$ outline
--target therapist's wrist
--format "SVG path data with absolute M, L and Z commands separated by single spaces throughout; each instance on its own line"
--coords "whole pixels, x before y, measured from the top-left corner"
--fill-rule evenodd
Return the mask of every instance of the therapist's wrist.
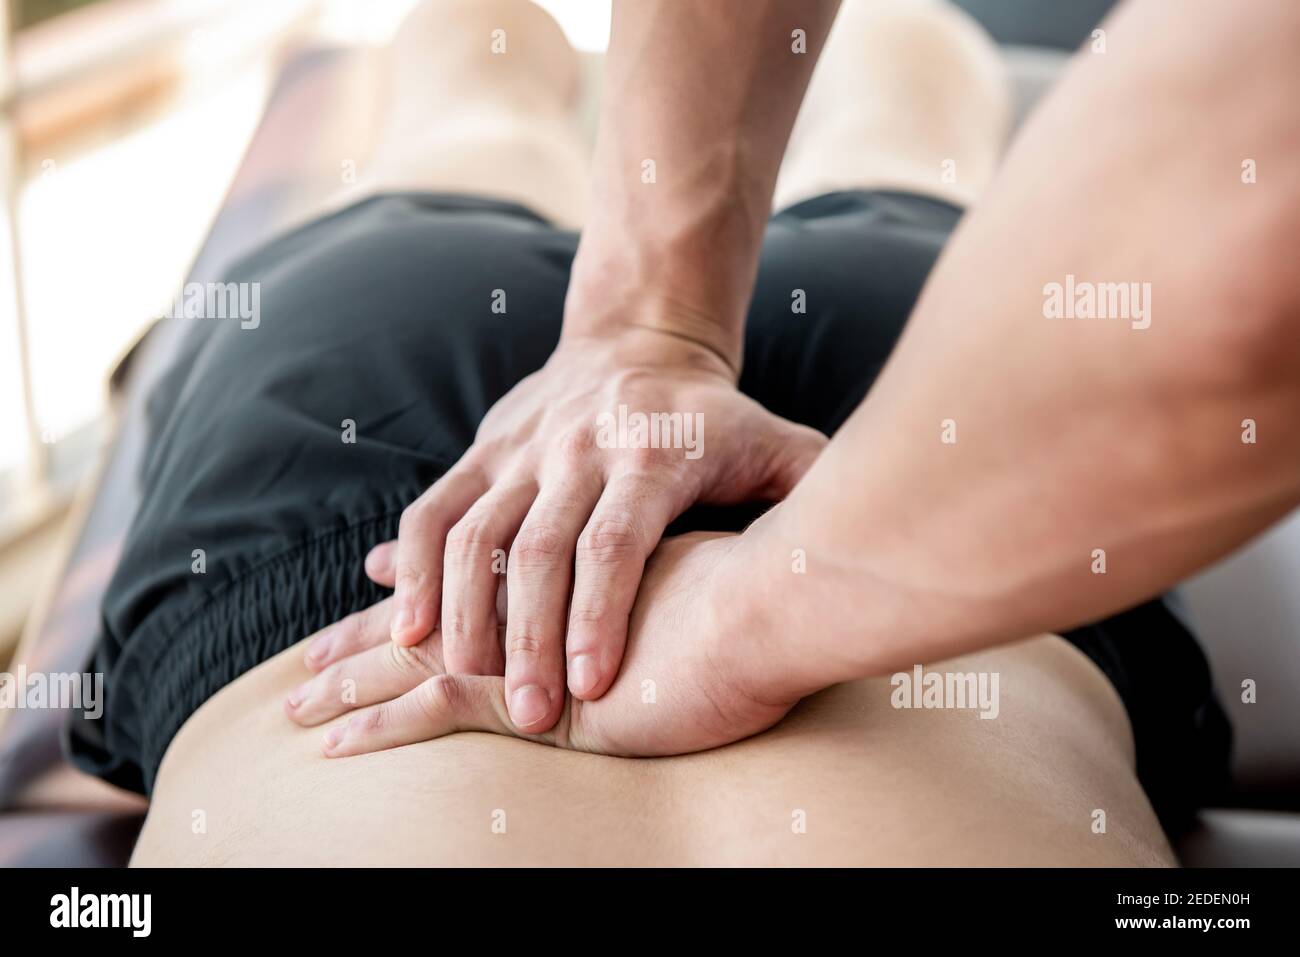
M 747 646 L 745 683 L 756 699 L 773 701 L 798 699 L 840 682 L 866 677 L 871 670 L 868 653 L 875 625 L 866 586 L 838 562 L 830 561 L 817 544 L 802 534 L 788 501 L 770 510 L 748 527 L 727 559 L 727 568 L 720 570 L 715 615 L 718 626 L 730 634 L 742 637 Z
M 611 336 L 630 328 L 651 330 L 695 344 L 715 354 L 738 380 L 743 358 L 743 329 L 753 284 L 760 233 L 716 222 L 710 226 L 696 220 L 678 229 L 667 229 L 661 220 L 634 228 L 620 215 L 609 215 L 587 227 L 573 265 L 565 306 L 564 335 Z

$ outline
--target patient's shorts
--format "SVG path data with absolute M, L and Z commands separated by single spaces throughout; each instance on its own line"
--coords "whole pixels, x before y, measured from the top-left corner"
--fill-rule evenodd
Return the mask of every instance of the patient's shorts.
M 230 269 L 225 281 L 260 284 L 259 321 L 192 319 L 184 347 L 150 399 L 142 500 L 105 599 L 93 670 L 105 672 L 105 710 L 100 720 L 73 719 L 68 740 L 76 764 L 126 788 L 148 793 L 170 739 L 201 704 L 238 676 L 322 627 L 383 598 L 388 593 L 365 578 L 362 560 L 371 546 L 396 537 L 400 512 L 466 452 L 486 411 L 523 377 L 541 367 L 556 345 L 576 238 L 517 205 L 465 196 L 402 194 L 371 198 L 262 245 Z M 929 271 L 961 213 L 943 202 L 906 194 L 853 192 L 828 194 L 784 210 L 770 221 L 747 325 L 741 389 L 777 414 L 833 434 L 865 395 L 894 346 Z M 1135 734 L 1140 779 L 1167 825 L 1173 827 L 1226 775 L 1229 734 L 1201 650 L 1165 602 L 1155 601 L 1065 635 L 1106 673 L 1125 702 Z M 694 509 L 676 522 L 672 532 L 703 528 L 738 530 L 757 513 L 752 509 Z M 806 313 L 792 310 L 794 290 L 803 290 Z

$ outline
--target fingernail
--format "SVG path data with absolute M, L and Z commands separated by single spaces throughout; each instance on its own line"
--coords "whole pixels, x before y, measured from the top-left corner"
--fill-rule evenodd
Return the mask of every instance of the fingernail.
M 550 709 L 550 698 L 548 693 L 539 686 L 529 685 L 516 690 L 511 697 L 511 718 L 518 727 L 528 727 L 542 720 Z
M 305 700 L 309 693 L 311 682 L 306 682 L 295 689 L 286 697 L 291 708 L 297 708 Z
M 332 750 L 339 744 L 345 735 L 348 725 L 348 721 L 330 729 L 324 736 L 324 742 L 326 750 Z
M 597 660 L 592 654 L 582 654 L 571 660 L 568 669 L 570 691 L 577 696 L 590 692 L 597 684 L 600 676 Z
M 333 633 L 325 632 L 314 639 L 309 643 L 306 658 L 307 664 L 315 664 L 326 658 L 333 642 Z
M 413 617 L 409 611 L 405 608 L 401 608 L 396 613 L 391 624 L 391 637 L 396 640 L 400 638 L 409 629 L 413 623 Z

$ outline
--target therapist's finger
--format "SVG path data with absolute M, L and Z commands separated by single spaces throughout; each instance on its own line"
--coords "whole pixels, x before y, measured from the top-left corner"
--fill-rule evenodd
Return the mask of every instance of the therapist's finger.
M 386 587 L 392 587 L 392 559 L 395 554 L 396 540 L 377 545 L 368 555 L 366 561 L 366 569 L 368 577 L 377 584 Z M 505 589 L 505 576 L 501 574 L 498 587 L 497 612 L 499 622 L 504 622 L 506 618 Z
M 488 478 L 480 469 L 458 465 L 448 472 L 415 501 L 408 505 L 401 515 L 393 578 L 395 603 L 391 625 L 391 637 L 400 644 L 412 645 L 426 637 L 436 628 L 439 619 L 445 540 L 448 532 L 473 504 L 488 488 Z
M 364 562 L 364 568 L 367 575 L 372 581 L 383 587 L 392 588 L 395 583 L 395 563 L 397 540 L 394 539 L 376 546 L 368 553 Z
M 496 599 L 501 574 L 505 569 L 507 551 L 537 494 L 537 484 L 531 474 L 501 481 L 476 502 L 447 535 L 443 565 L 444 573 L 442 609 L 442 654 L 447 673 L 502 675 L 504 665 L 497 627 Z
M 505 707 L 503 678 L 495 676 L 441 675 L 428 680 L 401 697 L 360 711 L 329 729 L 324 738 L 323 751 L 327 757 L 341 757 L 398 747 L 463 731 L 476 731 L 522 737 L 551 744 L 562 743 L 555 731 L 542 735 L 520 734 L 511 723 Z
M 317 672 L 334 662 L 389 641 L 392 609 L 392 598 L 386 598 L 367 608 L 352 614 L 322 629 L 309 639 L 303 661 L 309 669 Z
M 431 676 L 441 672 L 441 664 L 432 640 L 409 648 L 386 640 L 381 644 L 336 662 L 289 694 L 285 701 L 285 712 L 295 722 L 304 726 L 313 726 L 355 709 L 400 697 Z
M 576 541 L 601 492 L 601 475 L 594 471 L 572 473 L 543 487 L 517 534 L 509 552 L 505 646 L 506 661 L 505 686 L 510 717 L 519 729 L 535 734 L 547 730 L 558 720 L 566 699 L 564 657 L 567 609 L 572 579 L 573 558 Z
M 680 507 L 678 496 L 667 480 L 639 474 L 626 474 L 611 480 L 577 541 L 573 595 L 569 614 L 566 647 L 568 689 L 575 697 L 591 701 L 603 695 L 617 676 L 625 649 L 629 617 L 640 585 L 646 561 Z

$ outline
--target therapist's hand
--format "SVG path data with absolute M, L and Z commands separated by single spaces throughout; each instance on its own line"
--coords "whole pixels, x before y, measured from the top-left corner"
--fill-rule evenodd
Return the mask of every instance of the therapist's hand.
M 839 2 L 718 0 L 708 5 L 644 0 L 614 6 L 601 116 L 591 175 L 591 207 L 570 272 L 560 345 L 544 368 L 518 385 L 490 411 L 465 457 L 403 513 L 396 550 L 392 635 L 396 647 L 415 647 L 437 634 L 448 674 L 503 675 L 509 717 L 522 731 L 542 732 L 556 725 L 569 690 L 582 701 L 600 698 L 619 672 L 628 619 L 646 560 L 669 521 L 695 502 L 723 504 L 784 497 L 825 445 L 822 435 L 769 414 L 737 391 L 745 321 L 781 158 L 807 82 Z M 685 449 L 602 448 L 597 442 L 602 414 L 618 418 L 621 405 L 631 414 L 679 414 L 704 423 L 702 454 L 692 459 Z M 506 555 L 509 610 L 504 645 L 499 641 L 493 599 Z M 809 45 L 794 52 L 789 38 L 796 24 Z
M 696 501 L 721 504 L 784 498 L 827 441 L 819 432 L 772 415 L 737 390 L 731 366 L 711 349 L 661 331 L 632 327 L 615 335 L 566 336 L 543 368 L 521 382 L 489 411 L 465 457 L 403 513 L 395 551 L 385 545 L 369 564 L 393 565 L 391 637 L 401 647 L 415 646 L 440 630 L 441 657 L 447 674 L 505 675 L 505 695 L 512 723 L 527 733 L 547 732 L 562 715 L 567 689 L 579 699 L 599 699 L 619 672 L 629 619 L 646 560 L 668 523 Z M 637 414 L 669 413 L 679 448 L 646 448 L 635 431 Z M 509 584 L 504 645 L 498 633 L 496 595 L 502 571 Z M 626 409 L 629 427 L 624 434 L 620 409 Z
M 664 540 L 649 561 L 632 616 L 625 659 L 615 684 L 597 702 L 569 698 L 555 727 L 544 735 L 530 734 L 513 722 L 507 712 L 505 684 L 500 676 L 447 675 L 438 634 L 407 650 L 386 639 L 393 599 L 387 599 L 315 636 L 348 653 L 291 695 L 286 710 L 297 723 L 313 727 L 345 716 L 326 731 L 322 750 L 332 758 L 401 746 L 461 731 L 482 731 L 524 737 L 571 749 L 626 756 L 651 756 L 695 752 L 745 738 L 775 724 L 812 686 L 795 687 L 786 658 L 789 628 L 737 627 L 739 622 L 766 620 L 772 616 L 752 613 L 772 599 L 771 588 L 759 588 L 744 564 L 733 558 L 740 535 L 696 534 Z

